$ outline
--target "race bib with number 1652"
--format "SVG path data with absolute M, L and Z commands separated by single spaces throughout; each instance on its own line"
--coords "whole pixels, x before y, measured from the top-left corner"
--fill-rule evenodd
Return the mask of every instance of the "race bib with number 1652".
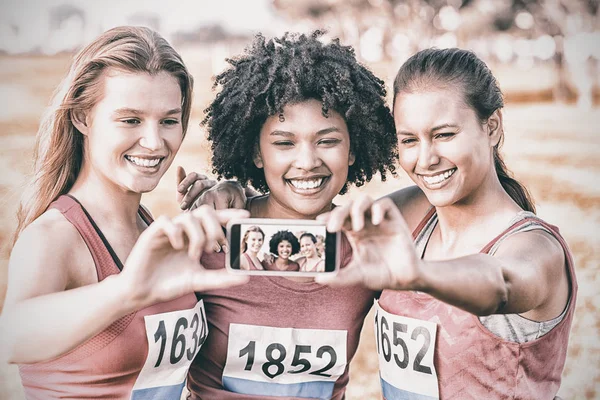
M 375 332 L 383 397 L 387 400 L 430 400 L 439 399 L 439 393 L 437 376 L 433 361 L 433 357 L 435 349 L 437 325 L 433 322 L 420 320 L 388 313 L 380 307 L 379 303 L 375 300 Z

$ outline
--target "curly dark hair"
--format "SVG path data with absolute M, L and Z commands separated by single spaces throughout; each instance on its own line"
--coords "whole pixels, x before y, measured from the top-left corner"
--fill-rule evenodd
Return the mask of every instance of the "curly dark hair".
M 322 43 L 323 31 L 316 31 L 309 35 L 286 33 L 281 37 L 268 40 L 259 33 L 242 55 L 226 60 L 231 65 L 216 77 L 213 89 L 221 85 L 221 90 L 206 110 L 206 115 L 202 123 L 207 128 L 212 150 L 213 173 L 228 179 L 237 178 L 242 185 L 250 184 L 263 193 L 269 191 L 263 171 L 254 165 L 253 154 L 258 143 L 260 130 L 269 116 L 281 114 L 286 105 L 313 99 L 321 101 L 323 115 L 327 116 L 330 109 L 334 110 L 344 118 L 349 130 L 351 150 L 355 157 L 355 162 L 349 169 L 347 182 L 339 193 L 346 193 L 349 184 L 360 186 L 371 180 L 378 171 L 384 181 L 387 173 L 395 174 L 395 162 L 397 158 L 397 139 L 393 118 L 385 100 L 386 92 L 384 82 L 357 61 L 352 47 L 340 45 L 338 38 L 328 43 Z
M 292 246 L 292 255 L 297 254 L 300 250 L 300 245 L 298 240 L 294 234 L 287 230 L 279 231 L 272 235 L 271 239 L 269 241 L 269 251 L 273 254 L 278 254 L 278 247 L 279 243 L 285 240 L 289 242 Z

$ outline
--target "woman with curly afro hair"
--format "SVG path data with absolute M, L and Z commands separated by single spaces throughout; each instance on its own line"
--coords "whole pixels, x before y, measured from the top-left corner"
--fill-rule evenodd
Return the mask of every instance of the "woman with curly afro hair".
M 351 47 L 341 45 L 338 40 L 327 41 L 321 31 L 308 35 L 289 34 L 269 40 L 259 34 L 243 54 L 228 60 L 230 67 L 216 77 L 215 85 L 220 91 L 207 109 L 204 121 L 212 147 L 214 173 L 224 178 L 236 178 L 243 184 L 248 183 L 265 194 L 250 199 L 247 206 L 253 218 L 311 219 L 332 209 L 334 197 L 347 191 L 349 184 L 362 185 L 379 172 L 382 179 L 393 172 L 397 154 L 397 142 L 393 119 L 386 103 L 384 83 L 358 62 Z M 216 290 L 201 293 L 211 332 L 190 370 L 188 384 L 192 399 L 242 399 L 266 397 L 343 399 L 348 381 L 348 366 L 356 351 L 364 318 L 372 306 L 376 292 L 360 286 L 335 289 L 315 283 L 312 278 L 288 278 L 273 276 L 252 276 L 247 284 L 234 290 Z M 209 269 L 224 268 L 224 253 L 218 253 L 203 258 L 200 263 Z M 351 249 L 344 237 L 339 256 L 341 269 L 351 261 Z
M 269 242 L 269 251 L 276 256 L 271 263 L 266 264 L 266 270 L 283 271 L 299 271 L 300 269 L 299 264 L 290 258 L 291 257 L 300 252 L 300 245 L 295 235 L 289 231 L 283 230 L 275 233 L 271 238 Z

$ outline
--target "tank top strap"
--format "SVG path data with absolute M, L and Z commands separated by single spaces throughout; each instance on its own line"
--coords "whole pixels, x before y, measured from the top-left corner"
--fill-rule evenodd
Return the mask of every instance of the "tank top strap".
M 153 218 L 149 211 L 145 207 L 140 204 L 138 211 L 138 213 L 144 222 L 149 226 L 150 224 L 154 222 Z
M 98 233 L 98 229 L 94 222 L 76 199 L 68 195 L 62 195 L 48 207 L 53 208 L 61 212 L 68 221 L 77 229 L 88 248 L 96 266 L 98 281 L 101 281 L 110 275 L 119 273 L 119 269 L 111 253 Z
M 529 212 L 522 212 L 520 217 L 515 220 L 506 230 L 498 235 L 483 248 L 479 253 L 488 254 L 502 240 L 514 233 L 527 230 L 540 229 L 548 233 L 557 240 L 563 249 L 571 290 L 567 315 L 570 315 L 574 312 L 576 295 L 578 290 L 578 286 L 576 278 L 572 254 L 568 245 L 560 233 L 558 227 L 548 223 L 538 217 L 534 214 Z M 532 225 L 526 230 L 527 225 Z
M 430 221 L 435 214 L 436 210 L 434 206 L 431 206 L 421 221 L 414 230 L 412 234 L 413 240 L 416 240 L 419 235 Z

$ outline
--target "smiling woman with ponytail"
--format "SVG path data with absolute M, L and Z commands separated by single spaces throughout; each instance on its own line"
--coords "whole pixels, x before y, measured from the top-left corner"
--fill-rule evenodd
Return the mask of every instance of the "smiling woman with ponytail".
M 402 190 L 376 202 L 365 196 L 324 216 L 330 231 L 345 230 L 354 248 L 354 262 L 333 279 L 320 281 L 335 285 L 350 285 L 360 282 L 372 289 L 385 289 L 376 305 L 375 330 L 377 334 L 381 383 L 384 398 L 471 399 L 552 399 L 558 391 L 565 361 L 577 290 L 573 261 L 568 247 L 556 228 L 534 215 L 535 208 L 527 189 L 510 175 L 499 152 L 504 135 L 501 92 L 493 75 L 484 62 L 469 51 L 458 49 L 428 49 L 415 54 L 400 68 L 394 83 L 394 118 L 398 136 L 400 164 L 416 185 Z

